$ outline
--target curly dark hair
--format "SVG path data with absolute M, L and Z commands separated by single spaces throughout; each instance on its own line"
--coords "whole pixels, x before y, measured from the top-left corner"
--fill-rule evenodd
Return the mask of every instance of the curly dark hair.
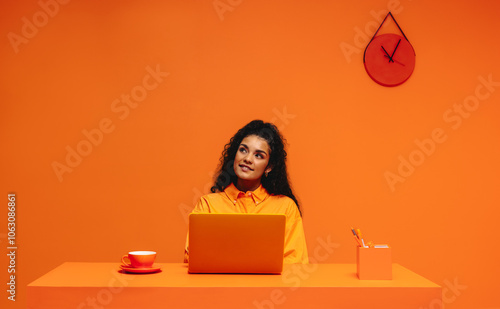
M 285 145 L 286 141 L 274 124 L 264 122 L 261 120 L 253 120 L 238 131 L 224 147 L 214 179 L 214 184 L 211 188 L 211 193 L 221 192 L 232 183 L 236 185 L 238 179 L 234 170 L 233 163 L 240 144 L 244 138 L 250 135 L 255 135 L 266 140 L 270 149 L 270 155 L 269 164 L 272 168 L 268 175 L 261 179 L 262 186 L 272 195 L 285 195 L 292 199 L 296 204 L 300 214 L 302 217 L 302 212 L 298 202 L 292 191 L 288 178 L 286 163 L 287 154 L 285 150 Z

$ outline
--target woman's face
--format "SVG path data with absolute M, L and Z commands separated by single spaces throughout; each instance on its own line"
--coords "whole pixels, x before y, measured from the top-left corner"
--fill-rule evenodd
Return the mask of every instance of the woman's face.
M 239 146 L 238 150 L 236 154 L 233 167 L 237 177 L 238 177 L 238 181 L 237 188 L 243 191 L 254 191 L 260 184 L 261 178 L 266 171 L 268 172 L 272 169 L 268 166 L 270 155 L 270 151 L 269 146 L 266 140 L 255 135 L 249 135 L 243 139 Z

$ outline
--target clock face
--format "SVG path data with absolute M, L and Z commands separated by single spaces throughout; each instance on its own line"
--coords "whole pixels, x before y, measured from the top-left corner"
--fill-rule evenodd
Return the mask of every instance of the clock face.
M 407 80 L 411 75 L 415 66 L 415 53 L 413 48 L 406 38 L 397 34 L 387 33 L 375 37 L 369 44 L 365 50 L 364 61 L 365 68 L 370 77 L 376 82 L 384 86 L 396 86 L 401 84 Z

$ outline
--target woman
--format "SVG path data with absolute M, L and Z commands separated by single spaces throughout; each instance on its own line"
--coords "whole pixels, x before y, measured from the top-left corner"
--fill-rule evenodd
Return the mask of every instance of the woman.
M 216 175 L 214 185 L 211 189 L 212 194 L 202 196 L 194 209 L 192 213 L 277 213 L 286 215 L 286 222 L 284 256 L 284 263 L 308 263 L 308 257 L 304 234 L 300 208 L 289 184 L 286 166 L 286 154 L 283 138 L 276 127 L 270 123 L 265 123 L 260 120 L 254 120 L 239 130 L 225 146 Z M 184 261 L 188 262 L 188 240 L 186 244 Z

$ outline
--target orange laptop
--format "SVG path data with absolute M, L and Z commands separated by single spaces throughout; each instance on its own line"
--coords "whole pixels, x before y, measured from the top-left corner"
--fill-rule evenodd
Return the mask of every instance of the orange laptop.
M 284 242 L 286 215 L 282 214 L 189 214 L 189 260 L 188 273 L 273 273 L 278 274 L 282 272 L 283 264 Z

